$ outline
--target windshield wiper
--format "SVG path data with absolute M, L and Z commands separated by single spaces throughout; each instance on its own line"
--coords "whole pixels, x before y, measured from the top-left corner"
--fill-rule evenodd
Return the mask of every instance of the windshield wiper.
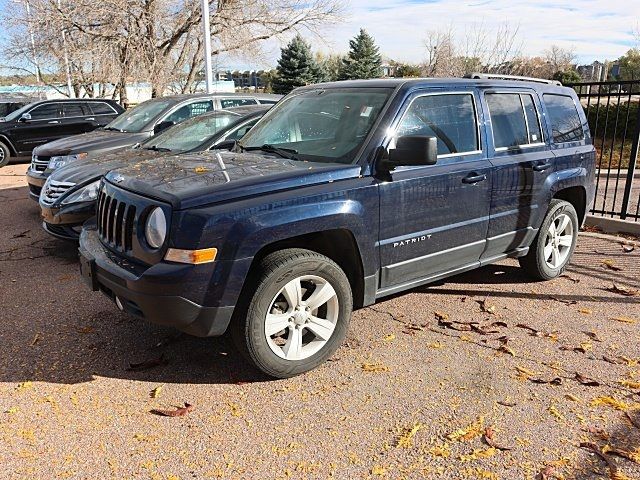
M 122 131 L 123 130 L 112 127 L 107 127 L 109 126 L 105 127 L 104 126 L 103 130 L 111 131 L 115 131 L 122 132 Z
M 265 144 L 259 147 L 241 147 L 243 151 L 252 151 L 259 150 L 264 151 L 270 153 L 274 153 L 284 158 L 294 160 L 298 160 L 297 156 L 298 152 L 297 150 L 289 148 L 280 147 L 270 144 Z
M 159 152 L 171 152 L 171 149 L 162 147 L 159 147 L 155 145 L 152 146 L 144 147 L 143 146 L 144 149 Z

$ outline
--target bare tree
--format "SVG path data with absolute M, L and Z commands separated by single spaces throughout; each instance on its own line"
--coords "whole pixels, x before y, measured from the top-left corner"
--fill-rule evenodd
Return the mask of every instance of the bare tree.
M 575 51 L 572 49 L 567 49 L 554 44 L 549 47 L 544 53 L 544 58 L 548 63 L 551 70 L 551 75 L 571 69 L 576 57 Z

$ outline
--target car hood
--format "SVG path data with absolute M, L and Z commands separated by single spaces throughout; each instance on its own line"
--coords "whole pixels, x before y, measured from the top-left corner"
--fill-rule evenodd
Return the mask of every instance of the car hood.
M 34 154 L 41 156 L 64 155 L 86 152 L 109 151 L 133 145 L 149 137 L 149 133 L 134 133 L 100 130 L 96 130 L 91 132 L 67 137 L 50 142 L 40 146 L 34 150 Z
M 362 168 L 357 165 L 332 164 L 301 161 L 294 161 L 256 152 L 242 153 L 223 151 L 213 151 L 162 157 L 140 162 L 134 165 L 111 171 L 105 177 L 110 183 L 127 190 L 169 203 L 176 209 L 183 209 L 216 203 L 317 184 L 326 183 L 359 176 Z
M 95 154 L 86 159 L 72 162 L 65 166 L 53 172 L 51 179 L 55 181 L 66 182 L 71 182 L 77 184 L 81 184 L 98 179 L 111 170 L 131 165 L 141 161 L 152 159 L 168 153 L 142 149 L 128 149 L 110 153 Z

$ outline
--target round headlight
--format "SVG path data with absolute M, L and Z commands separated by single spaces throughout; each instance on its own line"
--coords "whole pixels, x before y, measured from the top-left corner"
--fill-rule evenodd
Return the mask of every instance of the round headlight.
M 165 240 L 167 231 L 166 226 L 166 219 L 163 210 L 156 206 L 150 213 L 147 218 L 145 229 L 145 235 L 147 243 L 153 248 L 157 249 L 161 247 Z

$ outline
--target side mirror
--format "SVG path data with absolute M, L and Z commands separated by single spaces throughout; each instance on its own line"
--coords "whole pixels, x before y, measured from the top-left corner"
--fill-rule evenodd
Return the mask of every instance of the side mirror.
M 154 130 L 154 134 L 158 134 L 158 133 L 163 131 L 172 126 L 176 123 L 172 121 L 164 121 L 155 125 Z
M 380 167 L 385 170 L 392 170 L 396 167 L 401 166 L 409 166 L 432 165 L 437 162 L 437 138 L 432 136 L 403 136 L 396 139 L 396 148 L 389 150 L 387 155 L 380 160 Z
M 19 119 L 18 121 L 23 123 L 31 120 L 31 115 L 28 113 L 23 113 Z
M 213 145 L 208 149 L 210 150 L 229 150 L 233 148 L 235 146 L 236 142 L 235 140 L 224 140 L 220 142 Z

